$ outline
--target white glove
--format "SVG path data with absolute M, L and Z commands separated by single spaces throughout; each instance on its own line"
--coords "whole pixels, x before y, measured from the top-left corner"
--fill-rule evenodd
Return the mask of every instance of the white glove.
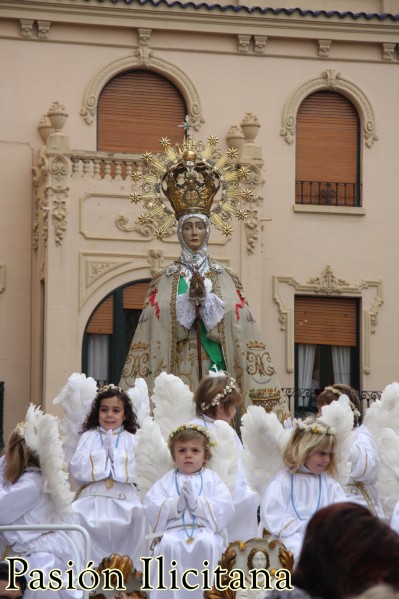
M 195 511 L 197 507 L 197 497 L 194 493 L 191 483 L 188 480 L 183 487 L 182 489 L 182 493 L 184 493 L 188 507 L 191 512 Z

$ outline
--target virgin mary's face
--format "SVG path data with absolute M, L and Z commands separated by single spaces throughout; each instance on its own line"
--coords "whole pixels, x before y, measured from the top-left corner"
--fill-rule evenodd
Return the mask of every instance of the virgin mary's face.
M 182 237 L 186 245 L 193 251 L 198 251 L 202 246 L 204 242 L 206 235 L 206 229 L 205 224 L 200 218 L 194 217 L 186 220 L 182 228 Z

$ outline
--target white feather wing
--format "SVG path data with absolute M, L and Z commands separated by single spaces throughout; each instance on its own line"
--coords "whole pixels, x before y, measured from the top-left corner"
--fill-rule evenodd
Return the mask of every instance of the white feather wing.
M 234 436 L 234 432 L 228 423 L 221 420 L 215 420 L 211 433 L 215 446 L 211 447 L 212 457 L 208 464 L 209 467 L 216 472 L 229 489 L 232 495 L 234 493 L 235 483 L 236 479 L 239 453 L 237 445 Z
M 364 425 L 366 426 L 376 443 L 379 444 L 380 431 L 384 428 L 390 428 L 399 436 L 399 383 L 395 382 L 386 386 L 381 396 L 381 399 L 373 402 L 367 410 L 364 419 Z
M 53 415 L 48 414 L 44 414 L 40 408 L 30 404 L 25 418 L 26 426 L 24 429 L 24 437 L 27 444 L 39 457 L 41 471 L 44 481 L 44 491 L 50 494 L 55 509 L 60 515 L 64 515 L 68 510 L 74 498 L 74 494 L 71 491 L 68 481 L 68 477 L 62 443 L 59 431 L 58 418 Z
M 322 408 L 322 415 L 321 419 L 330 426 L 335 428 L 336 432 L 337 444 L 336 455 L 338 474 L 338 480 L 341 485 L 345 485 L 349 480 L 351 468 L 351 463 L 349 459 L 349 451 L 351 446 L 355 440 L 355 434 L 353 430 L 354 422 L 353 412 L 349 404 L 349 398 L 345 395 L 341 395 L 338 400 Z
M 68 464 L 74 452 L 79 439 L 79 429 L 89 413 L 91 406 L 97 392 L 97 385 L 94 379 L 81 373 L 74 373 L 70 375 L 66 384 L 53 401 L 53 405 L 61 404 L 63 409 L 64 414 L 62 419 L 61 432 L 63 446 L 67 462 Z
M 168 439 L 170 432 L 181 424 L 187 423 L 195 418 L 195 407 L 193 401 L 193 394 L 188 387 L 181 379 L 174 375 L 163 372 L 154 380 L 154 390 L 151 399 L 154 405 L 154 419 L 158 424 L 164 438 Z
M 136 414 L 138 423 L 140 427 L 141 427 L 146 417 L 150 415 L 150 402 L 147 384 L 143 378 L 136 378 L 134 386 L 127 390 L 127 394 L 133 405 L 134 410 Z
M 277 417 L 274 413 L 267 413 L 261 406 L 249 406 L 246 413 L 242 416 L 242 424 L 241 431 L 244 448 L 243 457 L 243 463 L 246 473 L 248 481 L 252 489 L 260 495 L 265 484 L 283 465 L 283 454 L 292 431 L 284 429 Z
M 367 411 L 364 420 L 364 424 L 372 436 L 377 446 L 380 460 L 378 479 L 377 486 L 385 516 L 390 518 L 399 496 L 399 466 L 398 462 L 399 448 L 399 383 L 395 382 L 386 386 L 381 396 L 381 399 L 373 402 Z
M 174 465 L 166 441 L 162 435 L 159 425 L 150 417 L 147 417 L 142 424 L 141 428 L 137 431 L 136 436 L 137 442 L 135 448 L 136 468 L 138 491 L 142 500 L 152 485 L 171 469 Z

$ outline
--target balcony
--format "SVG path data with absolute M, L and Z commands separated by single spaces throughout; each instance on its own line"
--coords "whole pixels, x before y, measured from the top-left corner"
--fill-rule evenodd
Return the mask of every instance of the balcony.
M 317 413 L 317 395 L 320 390 L 309 389 L 282 388 L 282 392 L 286 399 L 291 414 L 298 418 L 303 418 L 308 415 Z M 381 397 L 381 391 L 361 391 L 359 394 L 360 403 L 363 408 L 363 411 L 367 409 L 371 403 Z
M 314 181 L 296 180 L 295 201 L 296 204 L 319 206 L 361 207 L 361 186 L 359 183 Z

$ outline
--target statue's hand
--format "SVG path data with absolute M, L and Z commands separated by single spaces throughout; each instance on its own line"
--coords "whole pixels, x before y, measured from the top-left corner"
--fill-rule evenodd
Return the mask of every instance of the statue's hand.
M 201 274 L 196 271 L 191 278 L 189 290 L 189 298 L 194 301 L 198 299 L 200 301 L 206 299 L 206 294 L 205 281 Z

